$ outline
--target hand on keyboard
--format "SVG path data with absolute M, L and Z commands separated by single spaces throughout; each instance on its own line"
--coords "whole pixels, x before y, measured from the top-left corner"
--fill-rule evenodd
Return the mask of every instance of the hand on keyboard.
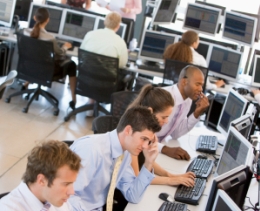
M 183 185 L 187 187 L 193 187 L 194 185 L 195 174 L 192 172 L 188 172 L 184 174 L 172 175 L 170 175 L 169 179 L 168 177 L 169 184 L 167 185 L 172 185 L 174 186 L 179 185 Z
M 172 158 L 174 158 L 180 160 L 190 160 L 190 156 L 187 151 L 186 151 L 180 147 L 172 147 L 164 146 L 162 149 L 162 154 L 164 154 Z

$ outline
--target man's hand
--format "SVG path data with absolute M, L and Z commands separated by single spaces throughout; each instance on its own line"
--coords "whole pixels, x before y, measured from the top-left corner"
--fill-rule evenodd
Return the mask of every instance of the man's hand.
M 209 102 L 207 97 L 202 93 L 201 93 L 199 98 L 196 103 L 196 108 L 194 112 L 195 119 L 196 118 L 197 118 L 204 113 L 209 106 Z
M 218 88 L 226 84 L 225 83 L 223 80 L 222 80 L 217 80 L 215 83 Z
M 254 89 L 256 90 L 252 90 L 252 91 L 255 97 L 257 94 L 260 94 L 260 90 L 258 89 Z
M 162 154 L 164 154 L 172 158 L 174 158 L 180 160 L 190 160 L 190 155 L 186 152 L 188 151 L 186 151 L 180 147 L 173 147 L 171 148 L 167 146 L 164 146 L 162 149 Z
M 149 148 L 143 149 L 143 153 L 145 158 L 145 161 L 144 166 L 150 171 L 152 170 L 153 166 L 153 164 L 159 152 L 158 149 L 158 140 L 156 136 L 155 135 L 154 140 L 151 141 L 148 147 Z

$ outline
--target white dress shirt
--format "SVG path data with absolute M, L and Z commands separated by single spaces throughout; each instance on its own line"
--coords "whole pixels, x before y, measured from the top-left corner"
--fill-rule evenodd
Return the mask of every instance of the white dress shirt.
M 168 123 L 162 126 L 162 128 L 157 134 L 157 136 L 160 143 L 162 141 L 169 135 L 175 140 L 184 135 L 191 130 L 200 119 L 196 119 L 192 113 L 188 118 L 187 115 L 190 109 L 192 103 L 192 99 L 188 98 L 184 100 L 181 94 L 177 85 L 176 83 L 175 85 L 164 87 L 162 88 L 164 89 L 171 93 L 172 96 L 174 100 L 174 107 L 172 112 L 169 117 Z M 178 119 L 174 120 L 174 116 L 176 116 L 175 114 L 180 104 L 182 108 L 181 110 L 181 114 L 178 115 Z M 164 145 L 159 143 L 159 149 L 160 153 Z M 174 126 L 172 121 L 175 121 Z
M 42 210 L 43 206 L 43 204 L 30 190 L 27 185 L 23 182 L 21 182 L 18 187 L 17 187 L 13 190 L 7 195 L 0 200 L 0 210 L 3 211 L 38 211 Z M 52 204 L 48 211 L 72 211 L 72 210 L 71 206 L 67 203 L 62 203 L 64 204 L 60 207 L 54 207 Z
M 70 148 L 82 158 L 81 163 L 82 167 L 79 172 L 76 182 L 74 183 L 75 195 L 70 197 L 69 201 L 75 211 L 79 211 L 102 210 L 102 206 L 105 204 L 116 159 L 124 153 L 124 158 L 120 167 L 117 177 L 116 187 L 121 191 L 127 201 L 134 203 L 138 203 L 146 189 L 154 178 L 154 174 L 149 171 L 143 166 L 137 178 L 131 166 L 131 154 L 127 151 L 123 151 L 116 130 L 112 130 L 114 131 L 103 134 L 98 134 L 86 136 L 74 141 Z
M 103 28 L 105 29 L 99 29 L 92 31 L 88 32 L 85 36 L 80 48 L 87 51 L 103 55 L 112 57 L 120 59 L 119 60 L 119 67 L 121 68 L 125 66 L 128 60 L 128 53 L 126 44 L 124 40 L 112 30 L 107 28 Z
M 256 94 L 254 97 L 255 99 L 258 103 L 260 106 L 260 94 Z

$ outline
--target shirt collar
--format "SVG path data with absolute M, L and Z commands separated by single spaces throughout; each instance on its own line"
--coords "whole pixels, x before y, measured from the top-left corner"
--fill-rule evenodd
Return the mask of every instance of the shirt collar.
M 111 32 L 115 33 L 115 31 L 111 29 L 105 27 L 104 29 Z
M 124 153 L 120 142 L 118 136 L 117 130 L 116 129 L 114 130 L 113 131 L 109 133 L 111 146 L 111 150 L 112 158 L 114 159 L 120 156 Z
M 177 106 L 184 103 L 185 101 L 182 96 L 178 87 L 176 83 L 173 87 L 175 95 L 175 106 Z M 188 99 L 187 97 L 186 101 Z

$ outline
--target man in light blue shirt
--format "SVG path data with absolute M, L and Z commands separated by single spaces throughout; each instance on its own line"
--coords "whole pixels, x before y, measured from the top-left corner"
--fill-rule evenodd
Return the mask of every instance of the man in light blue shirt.
M 74 210 L 81 211 L 98 210 L 102 210 L 103 205 L 105 205 L 114 166 L 116 158 L 124 154 L 124 158 L 120 167 L 117 177 L 116 186 L 122 193 L 127 201 L 134 203 L 139 203 L 144 192 L 154 177 L 152 170 L 152 165 L 158 154 L 158 147 L 155 133 L 161 129 L 157 119 L 148 108 L 140 106 L 128 109 L 121 118 L 117 127 L 114 131 L 103 134 L 89 135 L 76 140 L 70 148 L 81 157 L 82 161 L 81 163 L 82 167 L 74 185 L 75 193 L 69 200 Z M 146 160 L 137 178 L 131 166 L 131 155 L 138 155 L 142 150 Z

